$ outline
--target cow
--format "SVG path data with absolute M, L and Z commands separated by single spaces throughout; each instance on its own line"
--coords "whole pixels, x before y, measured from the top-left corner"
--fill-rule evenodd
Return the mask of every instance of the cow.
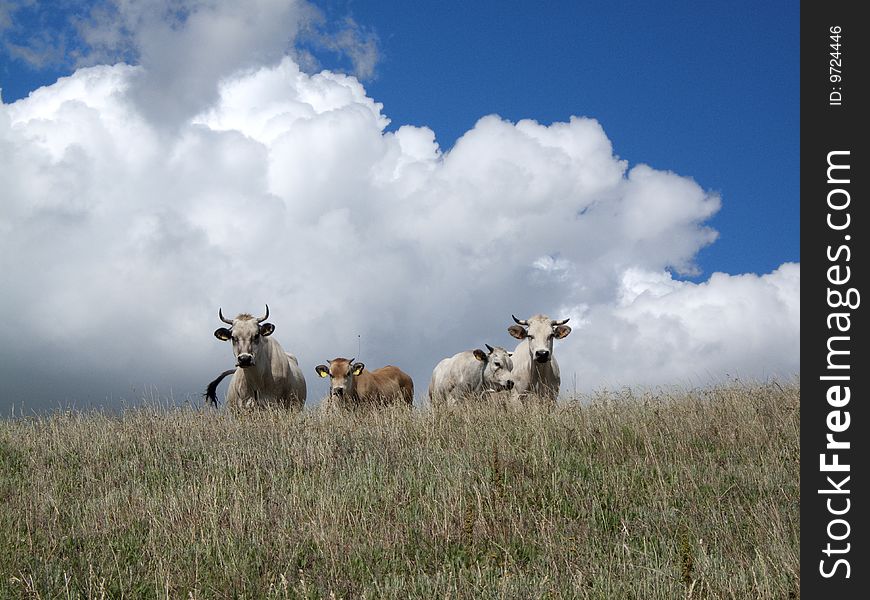
M 504 348 L 487 345 L 488 353 L 478 349 L 464 351 L 442 360 L 437 364 L 433 372 L 429 388 L 429 398 L 432 405 L 446 404 L 452 406 L 464 399 L 488 392 L 494 392 L 513 389 L 514 383 L 511 377 L 513 365 L 511 355 Z
M 255 317 L 247 313 L 240 314 L 233 320 L 226 319 L 219 308 L 219 318 L 231 328 L 221 327 L 214 331 L 215 338 L 224 341 L 231 341 L 237 368 L 225 371 L 208 385 L 205 397 L 216 405 L 216 387 L 225 376 L 233 375 L 227 394 L 227 405 L 235 409 L 274 406 L 299 410 L 303 408 L 307 393 L 306 383 L 296 357 L 284 351 L 280 344 L 271 336 L 275 329 L 273 324 L 263 322 L 269 317 L 269 309 L 267 304 L 264 317 Z
M 511 375 L 515 385 L 512 391 L 512 399 L 516 401 L 532 396 L 551 403 L 555 401 L 558 395 L 561 381 L 559 367 L 554 355 L 553 346 L 554 339 L 563 339 L 571 332 L 571 328 L 565 324 L 569 319 L 559 321 L 540 314 L 525 320 L 521 320 L 511 315 L 516 324 L 509 327 L 508 332 L 512 337 L 521 340 L 514 350 L 513 357 L 514 367 Z
M 335 406 L 339 408 L 352 408 L 382 406 L 392 404 L 412 405 L 414 394 L 412 378 L 397 367 L 390 365 L 371 371 L 366 370 L 364 363 L 349 359 L 338 357 L 332 360 L 327 361 L 328 365 L 321 364 L 314 369 L 321 378 L 330 377 L 330 390 L 327 406 Z

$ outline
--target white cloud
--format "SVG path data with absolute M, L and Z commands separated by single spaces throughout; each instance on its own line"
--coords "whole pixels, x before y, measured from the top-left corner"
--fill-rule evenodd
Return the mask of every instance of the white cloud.
M 299 30 L 311 19 L 315 9 L 305 1 L 258 0 L 242 3 L 225 0 L 203 0 L 181 3 L 170 0 L 147 0 L 143 2 L 108 2 L 102 15 L 81 23 L 79 29 L 92 55 L 88 60 L 126 54 L 134 56 L 143 68 L 131 82 L 131 97 L 136 100 L 139 109 L 155 123 L 178 126 L 215 101 L 219 80 L 242 69 L 277 63 L 292 48 Z
M 172 129 L 182 125 L 216 100 L 218 83 L 224 78 L 243 69 L 256 69 L 263 65 L 275 65 L 286 55 L 296 56 L 313 69 L 318 68 L 317 59 L 308 51 L 300 50 L 301 41 L 350 60 L 352 74 L 365 78 L 373 77 L 379 57 L 378 37 L 347 16 L 334 28 L 317 7 L 306 0 L 146 0 L 99 0 L 83 5 L 61 7 L 24 0 L 14 0 L 0 5 L 0 51 L 37 69 L 53 66 L 83 67 L 124 62 L 144 66 L 130 78 L 129 96 L 153 124 Z M 36 29 L 27 23 L 51 22 L 52 27 Z
M 674 280 L 667 271 L 694 272 L 694 256 L 717 235 L 704 223 L 718 210 L 721 200 L 688 178 L 619 160 L 598 121 L 579 117 L 550 125 L 485 116 L 445 154 L 429 128 L 407 126 L 385 133 L 389 120 L 356 78 L 324 71 L 309 76 L 288 57 L 265 66 L 220 61 L 206 79 L 217 79 L 214 96 L 200 92 L 169 130 L 154 104 L 142 111 L 141 81 L 153 81 L 152 93 L 172 98 L 177 84 L 198 58 L 171 73 L 121 65 L 86 68 L 16 103 L 0 105 L 0 269 L 4 274 L 3 314 L 17 317 L 0 371 L 8 388 L 3 404 L 43 398 L 117 398 L 150 383 L 179 395 L 196 391 L 231 363 L 230 349 L 213 338 L 219 305 L 227 313 L 271 309 L 279 342 L 299 356 L 314 400 L 324 390 L 312 367 L 333 356 L 358 354 L 372 367 L 394 362 L 410 371 L 422 396 L 433 366 L 444 356 L 486 343 L 510 346 L 510 314 L 571 316 L 574 333 L 556 346 L 568 389 L 576 372 L 578 388 L 703 380 L 729 373 L 755 377 L 798 370 L 799 266 L 787 264 L 768 276 L 715 274 L 701 285 Z M 203 9 L 209 30 L 221 13 Z
M 787 377 L 798 372 L 800 339 L 800 265 L 787 262 L 772 273 L 761 276 L 746 274 L 734 276 L 716 272 L 705 282 L 698 284 L 673 280 L 668 273 L 630 269 L 625 272 L 617 293 L 618 301 L 615 305 L 601 304 L 584 314 L 583 325 L 567 338 L 559 357 L 581 378 L 583 388 L 611 388 L 629 384 L 656 385 L 696 385 L 723 379 L 727 376 L 748 378 Z

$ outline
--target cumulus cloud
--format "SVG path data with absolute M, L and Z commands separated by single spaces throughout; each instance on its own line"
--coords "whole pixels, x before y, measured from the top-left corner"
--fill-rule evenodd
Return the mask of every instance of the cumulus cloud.
M 699 284 L 676 280 L 668 273 L 631 268 L 623 273 L 615 303 L 596 305 L 578 313 L 582 326 L 577 337 L 567 339 L 561 355 L 582 380 L 582 389 L 618 387 L 629 384 L 695 386 L 732 377 L 753 379 L 788 376 L 799 371 L 800 269 L 799 264 L 787 263 L 767 275 L 746 274 L 734 276 L 716 272 L 705 282 Z
M 49 65 L 83 67 L 124 62 L 143 66 L 130 80 L 127 93 L 153 125 L 174 128 L 186 123 L 191 117 L 216 102 L 219 82 L 225 77 L 241 70 L 276 64 L 286 55 L 296 56 L 296 61 L 315 69 L 319 64 L 312 54 L 301 49 L 307 44 L 349 59 L 352 73 L 363 78 L 372 77 L 379 57 L 377 36 L 347 17 L 334 27 L 316 6 L 304 0 L 251 0 L 241 3 L 233 0 L 101 0 L 86 3 L 72 2 L 63 10 L 28 0 L 13 0 L 0 5 L 0 41 L 10 55 L 38 69 Z M 37 30 L 22 23 L 49 23 Z
M 0 371 L 5 383 L 3 404 L 131 399 L 149 384 L 179 397 L 194 393 L 232 362 L 230 348 L 213 337 L 218 312 L 260 312 L 268 302 L 281 344 L 299 356 L 314 401 L 326 391 L 312 367 L 333 356 L 357 356 L 373 368 L 392 362 L 410 371 L 421 397 L 434 365 L 444 356 L 486 343 L 511 347 L 510 314 L 572 317 L 573 334 L 556 345 L 565 378 L 563 390 L 642 384 L 703 382 L 727 373 L 751 377 L 797 372 L 800 265 L 787 264 L 767 275 L 714 275 L 700 284 L 675 279 L 671 273 L 696 274 L 695 255 L 717 236 L 705 223 L 719 209 L 720 199 L 689 178 L 620 160 L 598 121 L 580 116 L 550 125 L 485 116 L 445 153 L 430 128 L 406 126 L 387 132 L 389 118 L 356 78 L 327 71 L 306 74 L 292 57 L 254 67 L 241 62 L 216 67 L 208 77 L 217 80 L 214 97 L 204 94 L 176 115 L 176 127 L 166 130 L 164 117 L 143 106 L 142 81 L 154 81 L 153 94 L 174 97 L 176 76 L 144 64 L 85 67 L 22 100 L 0 106 L 0 267 L 4 280 L 0 308 L 8 320 Z M 213 27 L 216 13 L 201 17 Z

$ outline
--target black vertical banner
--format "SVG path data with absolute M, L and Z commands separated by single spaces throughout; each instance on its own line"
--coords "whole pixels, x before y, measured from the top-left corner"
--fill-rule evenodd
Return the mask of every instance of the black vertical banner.
M 870 294 L 865 285 L 868 264 L 866 236 L 870 236 L 868 211 L 867 180 L 870 175 L 866 149 L 868 100 L 865 91 L 868 80 L 868 22 L 857 15 L 860 4 L 816 1 L 801 4 L 801 116 L 801 387 L 801 595 L 806 598 L 866 598 L 870 587 L 870 533 L 867 528 L 870 439 L 867 404 L 870 375 L 865 303 L 870 303 Z

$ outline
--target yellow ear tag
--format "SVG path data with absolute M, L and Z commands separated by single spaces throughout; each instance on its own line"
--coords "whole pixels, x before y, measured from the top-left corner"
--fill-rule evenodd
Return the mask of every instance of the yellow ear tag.
M 318 375 L 319 374 L 321 378 L 325 378 L 328 376 L 328 372 L 324 371 L 318 371 Z

